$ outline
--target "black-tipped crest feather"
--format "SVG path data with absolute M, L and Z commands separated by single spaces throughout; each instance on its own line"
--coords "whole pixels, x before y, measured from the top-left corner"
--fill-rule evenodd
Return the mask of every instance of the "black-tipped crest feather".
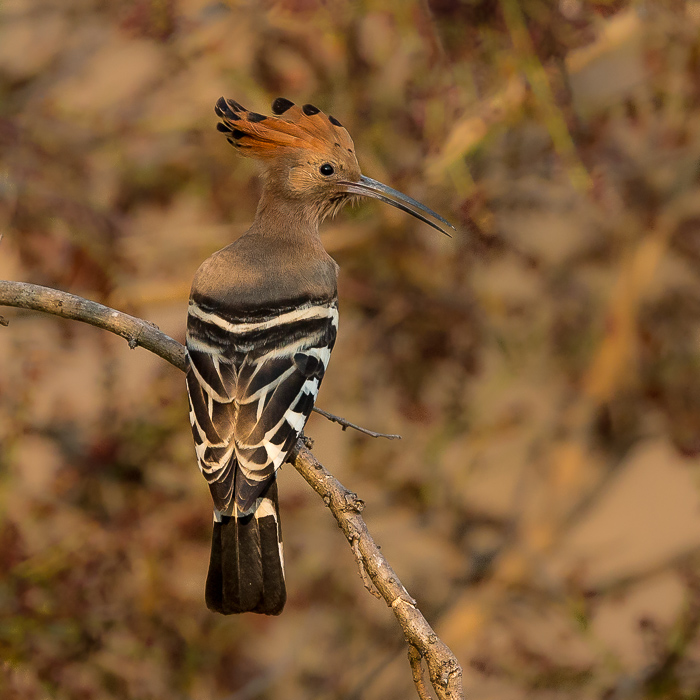
M 272 117 L 247 110 L 237 102 L 222 97 L 216 103 L 215 112 L 223 121 L 218 131 L 228 134 L 235 147 L 247 149 L 245 155 L 266 159 L 275 159 L 287 151 L 300 151 L 323 152 L 331 145 L 339 141 L 343 142 L 342 147 L 352 152 L 354 147 L 350 136 L 337 119 L 325 115 L 315 105 L 305 104 L 301 108 L 285 98 L 277 98 L 272 105 Z M 245 143 L 238 143 L 245 138 Z

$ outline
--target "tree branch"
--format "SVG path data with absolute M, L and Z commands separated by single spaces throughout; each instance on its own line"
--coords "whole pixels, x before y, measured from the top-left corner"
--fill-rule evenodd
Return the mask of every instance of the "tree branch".
M 155 324 L 103 305 L 72 294 L 51 288 L 15 281 L 0 280 L 0 305 L 29 309 L 83 322 L 103 329 L 125 338 L 132 350 L 139 346 L 161 357 L 183 372 L 187 369 L 185 348 L 178 342 L 159 330 Z M 313 410 L 330 421 L 340 424 L 344 430 L 350 428 L 375 438 L 402 439 L 399 435 L 379 433 L 366 429 L 314 406 Z M 6 326 L 10 323 L 0 315 L 0 325 Z
M 415 684 L 421 700 L 429 697 L 422 678 L 421 660 L 425 659 L 431 682 L 439 700 L 463 700 L 462 670 L 450 649 L 436 635 L 373 540 L 361 515 L 365 503 L 330 474 L 309 450 L 301 438 L 289 459 L 298 472 L 321 497 L 335 518 L 363 569 L 399 622 L 409 646 L 409 659 Z M 117 334 L 127 339 L 131 348 L 140 346 L 158 355 L 182 371 L 186 370 L 185 348 L 148 322 L 74 295 L 49 288 L 18 282 L 0 281 L 0 305 L 32 309 L 91 324 Z M 361 569 L 362 582 L 369 588 Z M 348 423 L 347 427 L 358 427 Z
M 314 410 L 328 420 L 340 424 L 344 432 L 347 428 L 351 428 L 364 434 L 374 438 L 382 437 L 390 440 L 401 439 L 401 435 L 395 434 L 386 434 L 372 431 L 350 422 L 343 418 L 315 407 Z
M 183 372 L 187 369 L 185 347 L 162 332 L 153 324 L 103 305 L 72 294 L 46 287 L 20 282 L 0 280 L 0 305 L 29 309 L 83 322 L 103 329 L 125 338 L 132 349 L 140 346 L 164 359 Z
M 426 660 L 431 682 L 439 700 L 458 700 L 464 697 L 462 687 L 462 670 L 450 649 L 435 633 L 418 608 L 416 602 L 408 593 L 372 538 L 361 515 L 365 503 L 356 495 L 347 489 L 329 473 L 300 440 L 291 459 L 293 465 L 306 481 L 324 500 L 351 546 L 361 557 L 364 569 L 386 603 L 390 606 L 402 629 L 409 646 L 415 648 L 410 659 L 413 670 L 416 664 L 416 655 Z M 418 695 L 424 699 L 424 692 L 417 683 Z
M 431 700 L 431 697 L 425 685 L 423 674 L 422 656 L 420 650 L 416 648 L 413 644 L 409 643 L 408 650 L 408 657 L 411 668 L 413 680 L 417 690 L 420 700 Z

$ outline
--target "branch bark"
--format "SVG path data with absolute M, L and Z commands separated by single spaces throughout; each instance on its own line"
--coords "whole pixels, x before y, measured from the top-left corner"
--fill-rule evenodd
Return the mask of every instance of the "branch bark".
M 185 347 L 159 330 L 154 324 L 81 297 L 54 289 L 22 282 L 0 280 L 0 305 L 34 310 L 89 324 L 111 332 L 126 339 L 131 349 L 140 346 L 159 356 L 182 371 L 187 371 Z
M 159 356 L 183 372 L 187 369 L 185 347 L 159 330 L 155 324 L 72 294 L 51 288 L 15 281 L 0 280 L 0 305 L 46 312 L 67 319 L 80 321 L 106 330 L 127 339 L 130 348 L 142 347 Z M 379 433 L 362 427 L 314 406 L 313 410 L 330 421 L 340 424 L 343 430 L 350 428 L 375 438 L 401 439 L 400 435 Z M 6 326 L 10 323 L 0 315 L 0 325 Z
M 304 439 L 300 439 L 289 460 L 311 487 L 320 495 L 339 525 L 359 562 L 383 599 L 392 610 L 403 631 L 409 647 L 409 661 L 419 697 L 423 700 L 429 696 L 422 677 L 421 662 L 425 660 L 431 683 L 439 700 L 463 700 L 462 670 L 453 653 L 434 632 L 372 538 L 361 515 L 365 503 L 356 495 L 347 489 L 325 469 L 306 446 Z M 9 306 L 35 310 L 90 324 L 124 337 L 132 348 L 140 346 L 156 354 L 182 371 L 186 371 L 186 352 L 184 347 L 148 322 L 83 298 L 53 289 L 25 283 L 0 280 L 0 306 Z
M 359 552 L 364 569 L 386 603 L 390 606 L 402 629 L 409 646 L 414 648 L 410 661 L 419 696 L 422 700 L 426 697 L 420 674 L 415 673 L 421 657 L 426 661 L 432 686 L 440 700 L 458 700 L 464 698 L 462 687 L 462 670 L 456 658 L 449 648 L 434 632 L 374 541 L 361 515 L 365 503 L 332 476 L 300 440 L 296 452 L 291 459 L 293 465 L 312 488 L 322 497 L 354 551 Z

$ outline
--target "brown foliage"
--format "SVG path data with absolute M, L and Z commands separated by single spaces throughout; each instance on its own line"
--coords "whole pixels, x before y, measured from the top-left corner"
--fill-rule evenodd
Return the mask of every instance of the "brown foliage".
M 318 404 L 373 429 L 404 434 L 404 441 L 380 444 L 313 418 L 309 426 L 318 457 L 367 502 L 366 519 L 403 581 L 467 669 L 465 688 L 473 698 L 696 698 L 700 689 L 697 454 L 700 450 L 698 222 L 700 218 L 700 13 L 697 2 L 501 1 L 216 3 L 203 0 L 104 2 L 93 0 L 5 0 L 0 14 L 0 276 L 55 286 L 139 314 L 181 340 L 189 283 L 200 260 L 244 231 L 254 213 L 259 188 L 253 164 L 238 158 L 215 129 L 214 103 L 222 93 L 262 112 L 279 94 L 330 111 L 350 130 L 364 172 L 414 195 L 459 224 L 452 242 L 390 209 L 366 203 L 325 226 L 324 241 L 341 266 L 341 333 Z M 202 604 L 210 524 L 208 491 L 194 464 L 180 373 L 93 328 L 3 310 L 11 325 L 0 328 L 0 560 L 0 694 L 5 698 L 405 698 L 414 693 L 392 616 L 366 594 L 331 519 L 293 472 L 283 470 L 281 492 L 291 602 L 281 619 L 215 617 Z

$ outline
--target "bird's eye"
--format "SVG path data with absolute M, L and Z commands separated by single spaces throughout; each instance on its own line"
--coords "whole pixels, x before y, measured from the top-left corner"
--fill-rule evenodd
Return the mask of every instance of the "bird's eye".
M 325 176 L 329 176 L 333 174 L 334 170 L 333 166 L 329 163 L 324 163 L 324 164 L 320 166 L 319 170 L 321 174 Z

